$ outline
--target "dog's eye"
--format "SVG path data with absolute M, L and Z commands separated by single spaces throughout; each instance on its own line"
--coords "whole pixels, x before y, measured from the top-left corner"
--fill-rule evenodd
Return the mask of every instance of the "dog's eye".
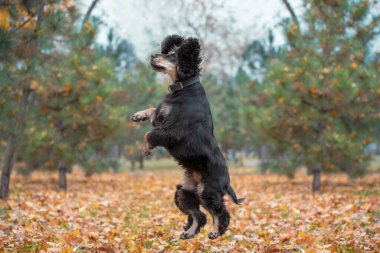
M 167 54 L 174 56 L 175 56 L 176 52 L 174 51 L 172 51 Z

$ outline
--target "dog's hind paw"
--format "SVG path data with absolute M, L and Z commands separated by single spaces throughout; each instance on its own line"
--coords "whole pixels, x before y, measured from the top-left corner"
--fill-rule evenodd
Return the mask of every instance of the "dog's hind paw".
M 211 232 L 208 234 L 208 238 L 212 240 L 217 238 L 219 235 L 219 233 L 217 232 Z
M 195 233 L 191 233 L 187 231 L 183 232 L 180 236 L 180 239 L 189 239 L 194 237 L 195 235 Z
M 191 215 L 189 215 L 188 218 L 187 224 L 183 227 L 185 231 L 189 229 L 193 223 L 193 219 Z

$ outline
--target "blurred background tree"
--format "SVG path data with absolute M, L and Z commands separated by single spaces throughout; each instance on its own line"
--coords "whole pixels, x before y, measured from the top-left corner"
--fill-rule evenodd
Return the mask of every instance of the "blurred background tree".
M 97 29 L 102 23 L 97 17 L 91 18 L 89 11 L 85 21 L 78 12 L 74 1 L 15 1 L 2 3 L 1 7 L 2 21 L 0 28 L 1 70 L 1 113 L 2 117 L 1 126 L 2 151 L 6 152 L 3 160 L 1 198 L 7 197 L 10 177 L 15 157 L 26 166 L 20 166 L 20 171 L 27 174 L 36 169 L 59 170 L 59 188 L 67 189 L 66 172 L 75 164 L 80 164 L 88 174 L 109 168 L 118 169 L 117 162 L 123 150 L 123 144 L 133 143 L 140 138 L 134 127 L 129 125 L 127 102 L 136 105 L 136 94 L 142 94 L 145 89 L 149 97 L 153 92 L 155 79 L 153 73 L 147 74 L 146 68 L 134 58 L 133 47 L 125 40 L 115 39 L 110 31 L 109 45 L 100 45 L 95 42 Z M 139 80 L 130 83 L 137 75 Z M 134 133 L 129 135 L 127 129 Z
M 369 153 L 364 150 L 378 133 L 380 118 L 379 79 L 380 81 L 379 58 L 372 50 L 371 43 L 379 32 L 380 16 L 372 14 L 370 1 L 315 1 L 306 4 L 307 12 L 298 20 L 292 19 L 284 20 L 283 25 L 287 43 L 279 52 L 277 57 L 267 57 L 265 74 L 260 91 L 266 94 L 267 100 L 258 112 L 259 124 L 263 133 L 267 138 L 270 164 L 264 165 L 272 170 L 292 176 L 297 168 L 304 166 L 313 174 L 313 192 L 320 189 L 320 172 L 342 171 L 352 176 L 362 175 L 368 166 Z

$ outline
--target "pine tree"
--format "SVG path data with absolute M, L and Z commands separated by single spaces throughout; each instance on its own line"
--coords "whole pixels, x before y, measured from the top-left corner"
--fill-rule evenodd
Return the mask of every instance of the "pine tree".
M 312 191 L 320 190 L 320 172 L 342 171 L 352 176 L 362 175 L 365 171 L 370 154 L 365 152 L 366 146 L 374 140 L 375 133 L 380 127 L 380 79 L 379 58 L 371 49 L 371 44 L 379 33 L 380 15 L 371 12 L 374 2 L 364 1 L 351 1 L 336 0 L 332 1 L 321 1 L 305 2 L 306 13 L 299 23 L 294 20 L 283 23 L 287 44 L 281 51 L 280 55 L 267 63 L 262 93 L 267 94 L 268 101 L 260 111 L 258 123 L 266 134 L 272 160 L 271 168 L 276 171 L 292 175 L 297 167 L 306 166 L 309 172 L 314 174 Z

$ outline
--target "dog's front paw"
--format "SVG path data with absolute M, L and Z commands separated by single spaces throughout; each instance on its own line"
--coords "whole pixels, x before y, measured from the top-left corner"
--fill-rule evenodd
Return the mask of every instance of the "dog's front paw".
M 144 111 L 140 111 L 138 112 L 137 112 L 130 117 L 133 121 L 138 122 L 145 121 L 149 119 L 149 117 Z
M 185 231 L 180 235 L 180 239 L 189 239 L 194 237 L 195 233 L 187 232 L 189 231 Z
M 212 240 L 217 238 L 219 235 L 219 233 L 217 232 L 211 232 L 208 234 L 208 238 Z
M 152 150 L 150 149 L 144 149 L 144 152 L 145 156 L 148 156 L 152 154 Z

